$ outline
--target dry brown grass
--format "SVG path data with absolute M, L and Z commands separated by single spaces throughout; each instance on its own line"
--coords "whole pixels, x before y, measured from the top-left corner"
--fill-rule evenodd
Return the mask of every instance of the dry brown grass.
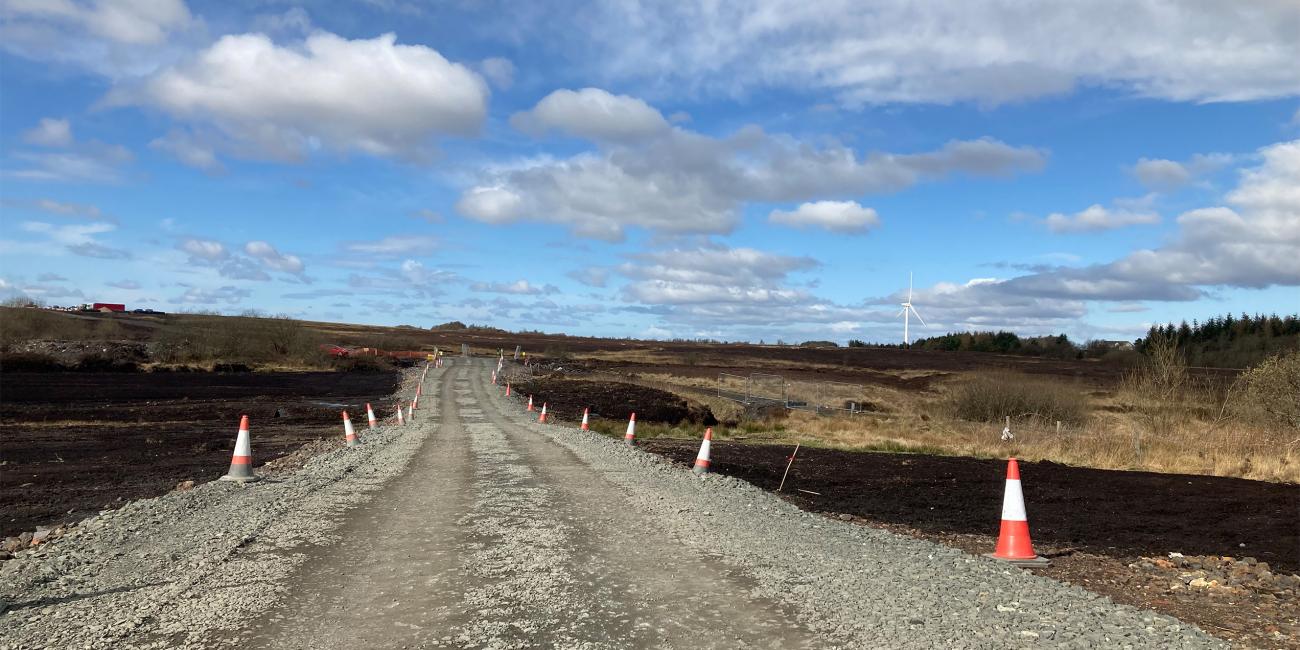
M 885 413 L 829 417 L 793 410 L 784 418 L 745 422 L 741 408 L 728 400 L 707 397 L 716 387 L 715 379 L 679 377 L 667 374 L 608 377 L 672 391 L 709 404 L 720 420 L 738 425 L 715 427 L 715 438 L 811 445 L 857 450 L 877 450 L 982 457 L 1015 457 L 1099 468 L 1224 476 L 1282 482 L 1300 482 L 1300 430 L 1241 416 L 1241 386 L 1180 381 L 1177 367 L 1150 368 L 1146 379 L 1130 378 L 1114 391 L 1092 390 L 1081 384 L 1057 382 L 1043 389 L 1054 394 L 1053 400 L 1074 399 L 1088 416 L 1069 420 L 1058 430 L 1052 415 L 1013 419 L 1011 441 L 1001 441 L 1002 421 L 970 421 L 959 418 L 947 406 L 950 393 L 979 378 L 979 373 L 959 376 L 937 386 L 938 393 L 917 393 L 870 386 L 866 398 L 886 406 Z M 638 434 L 645 437 L 699 438 L 699 427 L 660 427 L 639 423 Z M 1157 357 L 1155 364 L 1178 363 L 1177 358 Z M 1039 384 L 1052 380 L 1035 377 L 1032 381 Z

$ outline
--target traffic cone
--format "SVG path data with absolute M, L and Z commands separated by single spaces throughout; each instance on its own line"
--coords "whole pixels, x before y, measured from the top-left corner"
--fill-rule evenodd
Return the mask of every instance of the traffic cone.
M 697 475 L 702 475 L 710 472 L 710 452 L 712 433 L 712 427 L 706 429 L 702 443 L 693 468 L 693 472 Z
M 539 423 L 545 423 L 547 415 L 547 405 L 544 401 L 538 420 Z
M 420 395 L 417 391 L 417 395 L 414 398 L 411 403 L 411 409 L 414 410 L 419 409 L 418 404 Z
M 408 421 L 412 423 L 414 422 L 414 414 L 415 406 L 414 402 L 408 406 L 408 410 L 407 417 Z
M 532 395 L 529 395 L 526 410 L 530 412 L 534 410 L 533 403 L 533 399 Z
M 584 410 L 581 422 L 580 429 L 584 431 L 589 431 L 589 408 L 584 408 Z
M 999 537 L 995 552 L 985 556 L 1009 562 L 1015 566 L 1031 568 L 1048 566 L 1050 561 L 1039 556 L 1033 550 L 1024 502 L 1018 464 L 1016 458 L 1010 458 L 1008 464 Z
M 635 437 L 635 413 L 633 412 L 630 416 L 629 422 L 625 434 L 625 443 L 630 446 L 634 446 L 636 444 Z
M 366 403 L 367 414 L 368 422 L 368 428 L 373 429 L 375 428 L 377 423 L 375 413 L 371 407 L 370 403 Z
M 421 383 L 417 384 L 416 394 L 417 398 L 418 396 L 422 395 L 422 385 L 423 381 Z
M 259 480 L 252 472 L 252 458 L 248 415 L 242 415 L 240 423 L 236 443 L 228 473 L 220 478 L 220 480 L 244 483 Z
M 351 421 L 346 411 L 343 411 L 342 416 L 344 428 L 346 445 L 349 446 L 355 446 L 361 443 L 360 442 L 356 434 Z
M 497 383 L 497 375 L 495 371 L 494 370 L 491 374 L 491 383 L 494 385 L 498 384 Z
M 508 397 L 511 395 L 511 385 L 508 381 L 506 385 L 505 396 Z
M 405 425 L 405 420 L 401 403 L 399 402 L 397 405 L 396 412 L 397 420 L 399 425 Z

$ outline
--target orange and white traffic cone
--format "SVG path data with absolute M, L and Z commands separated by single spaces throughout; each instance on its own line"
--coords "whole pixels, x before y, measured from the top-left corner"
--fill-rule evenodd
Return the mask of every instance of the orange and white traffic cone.
M 494 385 L 498 384 L 497 383 L 497 375 L 495 371 L 494 370 L 491 374 L 491 383 Z
M 422 382 L 418 384 L 417 383 L 416 393 L 415 393 L 417 397 L 421 395 L 422 395 Z
M 547 416 L 547 403 L 544 402 L 538 419 L 538 423 L 545 423 Z
M 360 443 L 347 412 L 343 411 L 342 416 L 344 428 L 346 445 L 349 446 L 356 446 Z
M 511 396 L 511 385 L 508 381 L 506 384 L 505 396 L 507 397 Z
M 240 423 L 236 443 L 228 473 L 220 478 L 220 480 L 244 483 L 259 480 L 252 472 L 252 458 L 248 416 L 242 415 Z
M 1010 458 L 1008 464 L 999 537 L 995 552 L 985 556 L 1009 562 L 1015 566 L 1031 568 L 1049 566 L 1049 560 L 1038 556 L 1033 549 L 1024 503 L 1018 464 L 1016 458 Z
M 587 431 L 589 430 L 589 408 L 584 408 L 584 410 L 580 426 L 580 430 Z
M 418 405 L 420 394 L 417 392 L 416 396 L 413 399 L 411 403 L 411 409 L 414 410 L 419 409 Z
M 693 472 L 697 475 L 702 475 L 710 472 L 710 453 L 712 433 L 712 427 L 706 429 L 702 443 L 693 468 Z
M 376 427 L 377 423 L 376 417 L 370 403 L 366 403 L 367 414 L 368 424 L 368 428 L 373 429 Z
M 407 416 L 408 421 L 412 423 L 414 422 L 414 415 L 415 405 L 413 401 L 408 407 L 408 411 Z
M 534 411 L 533 400 L 532 395 L 529 395 L 526 410 L 530 412 Z
M 400 402 L 397 404 L 396 413 L 397 421 L 399 425 L 404 425 L 406 424 L 401 403 Z
M 626 444 L 633 447 L 636 443 L 635 436 L 635 411 L 630 416 L 624 439 Z

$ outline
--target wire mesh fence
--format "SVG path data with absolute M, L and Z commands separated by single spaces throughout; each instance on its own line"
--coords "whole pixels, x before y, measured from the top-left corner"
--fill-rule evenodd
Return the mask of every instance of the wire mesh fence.
M 778 405 L 787 409 L 810 411 L 825 415 L 856 415 L 873 413 L 878 409 L 871 401 L 866 387 L 862 385 L 831 381 L 787 380 L 784 376 L 764 373 L 751 373 L 747 376 L 719 372 L 717 386 L 717 396 L 752 407 Z

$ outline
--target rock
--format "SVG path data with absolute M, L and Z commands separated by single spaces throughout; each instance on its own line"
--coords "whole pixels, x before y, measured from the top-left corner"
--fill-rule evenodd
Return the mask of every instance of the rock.
M 18 537 L 11 536 L 6 538 L 0 546 L 1 549 L 7 552 L 11 552 L 19 550 L 25 545 Z
M 845 513 L 838 515 L 838 518 L 843 521 L 851 521 L 855 518 L 850 514 Z
M 1206 579 L 1202 577 L 1197 577 L 1192 580 L 1188 583 L 1190 587 L 1197 588 L 1204 588 L 1208 587 L 1210 583 Z
M 187 491 L 194 488 L 196 482 L 192 480 L 186 480 L 178 483 L 175 489 L 177 491 Z

